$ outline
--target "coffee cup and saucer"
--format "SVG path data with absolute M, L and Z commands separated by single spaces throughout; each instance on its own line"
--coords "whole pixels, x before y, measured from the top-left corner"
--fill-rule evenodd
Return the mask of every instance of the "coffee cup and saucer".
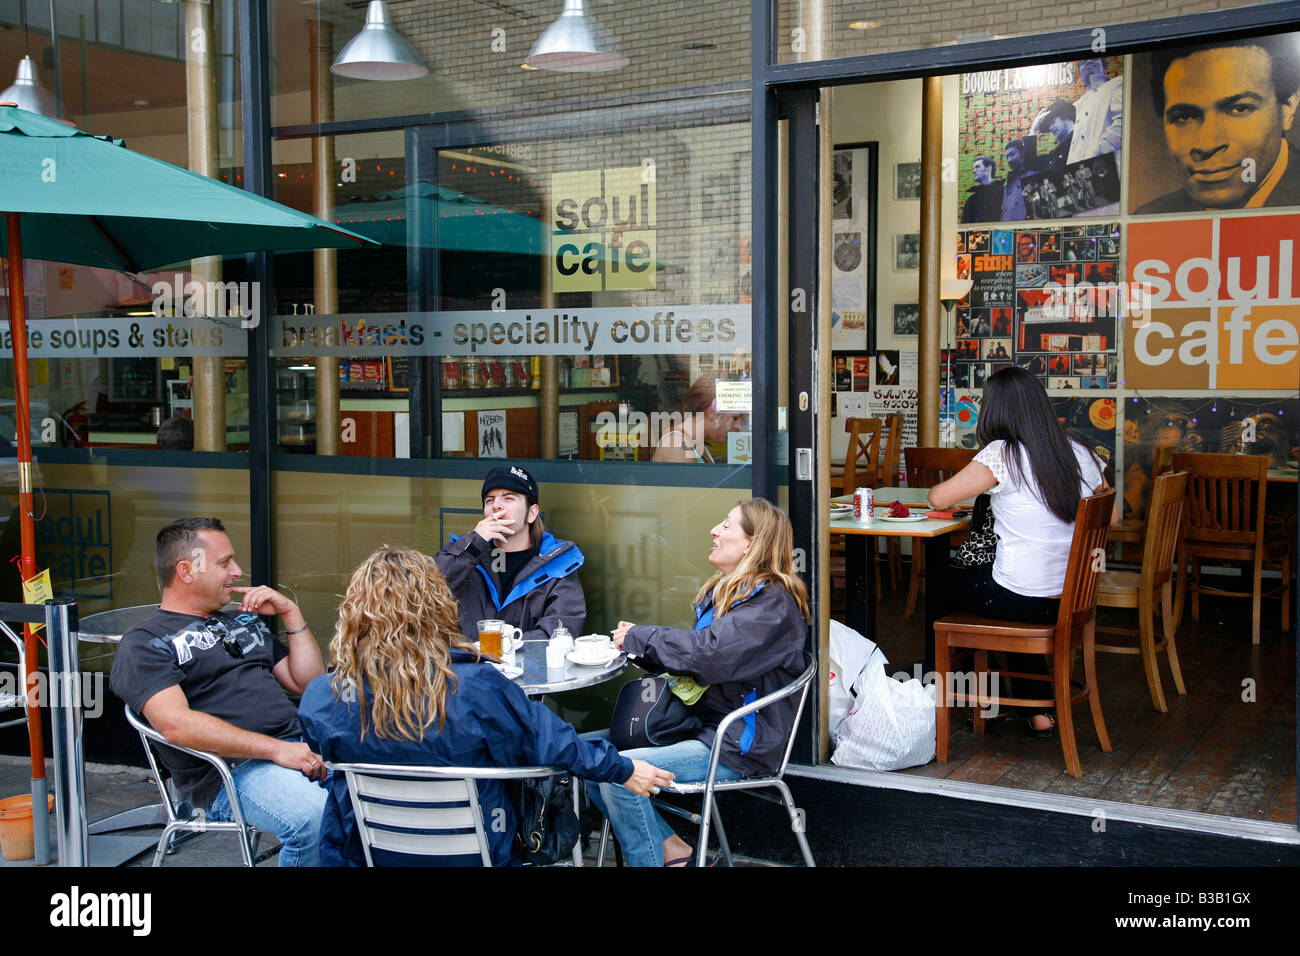
M 566 659 L 572 663 L 582 666 L 607 666 L 619 653 L 608 635 L 592 634 L 576 638 L 574 642 L 574 649 L 566 655 Z

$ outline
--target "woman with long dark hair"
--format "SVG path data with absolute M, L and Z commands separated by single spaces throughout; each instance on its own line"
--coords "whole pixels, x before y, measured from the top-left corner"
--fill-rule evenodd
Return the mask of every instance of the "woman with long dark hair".
M 953 594 L 964 610 L 987 617 L 1033 624 L 1050 624 L 1056 620 L 1068 562 L 1078 504 L 1081 498 L 1106 488 L 1102 463 L 1090 449 L 1069 435 L 1060 422 L 1040 381 L 1024 368 L 1005 367 L 986 379 L 976 432 L 981 449 L 971 463 L 947 481 L 930 489 L 929 504 L 941 510 L 988 491 L 998 538 L 994 563 L 969 569 Z M 1030 720 L 1032 733 L 1050 735 L 1055 720 L 1048 714 L 1034 714 Z M 1017 669 L 1044 669 L 1040 659 Z

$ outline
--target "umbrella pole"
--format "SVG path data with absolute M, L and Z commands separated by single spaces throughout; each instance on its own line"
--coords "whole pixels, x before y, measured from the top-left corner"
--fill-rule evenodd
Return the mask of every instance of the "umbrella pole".
M 7 212 L 10 320 L 10 329 L 14 361 L 15 402 L 17 430 L 21 551 L 20 574 L 24 582 L 36 573 L 32 458 L 27 353 L 24 277 L 19 213 Z M 24 639 L 26 663 L 25 692 L 31 764 L 35 861 L 39 865 L 50 861 L 48 830 L 47 787 L 45 776 L 43 736 L 37 689 L 37 642 L 31 624 L 24 627 Z

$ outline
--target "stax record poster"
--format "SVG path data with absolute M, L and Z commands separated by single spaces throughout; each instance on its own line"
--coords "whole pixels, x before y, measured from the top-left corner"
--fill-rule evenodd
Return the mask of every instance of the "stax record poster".
M 1128 287 L 1140 295 L 1144 309 L 1126 317 L 1125 378 L 1129 389 L 1272 389 L 1295 391 L 1300 380 L 1300 279 L 1296 253 L 1300 248 L 1300 214 L 1137 223 L 1129 225 Z

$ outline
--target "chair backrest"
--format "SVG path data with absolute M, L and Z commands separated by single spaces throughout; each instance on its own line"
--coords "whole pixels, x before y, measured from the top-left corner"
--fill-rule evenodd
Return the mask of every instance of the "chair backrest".
M 1263 546 L 1265 494 L 1269 459 L 1265 457 L 1225 454 L 1175 453 L 1172 458 L 1174 471 L 1187 471 L 1185 534 L 1187 540 L 1227 544 Z
M 1171 446 L 1166 445 L 1158 446 L 1154 449 L 1152 476 L 1153 478 L 1172 470 L 1172 462 L 1173 450 Z
M 414 766 L 326 762 L 329 769 L 345 773 L 354 814 L 368 867 L 373 865 L 372 848 L 417 856 L 444 857 L 479 855 L 484 866 L 492 866 L 491 853 L 475 781 L 484 779 L 507 780 L 541 777 L 563 772 L 547 768 L 489 768 Z
M 1081 499 L 1078 507 L 1057 624 L 1058 639 L 1069 637 L 1090 620 L 1095 611 L 1097 582 L 1104 565 L 1106 538 L 1116 495 L 1115 489 L 1108 489 L 1102 493 Z
M 974 458 L 976 451 L 972 449 L 929 447 L 904 448 L 904 455 L 907 483 L 910 488 L 929 488 L 949 479 L 968 465 Z
M 884 450 L 878 473 L 878 481 L 880 485 L 889 486 L 897 484 L 902 446 L 903 416 L 899 411 L 886 415 L 884 421 Z
M 185 802 L 178 796 L 171 793 L 166 785 L 172 774 L 161 760 L 156 748 L 163 747 L 203 760 L 215 768 L 227 794 L 236 793 L 229 765 L 222 757 L 209 752 L 201 751 L 167 741 L 165 737 L 148 724 L 128 706 L 124 706 L 124 714 L 129 724 L 138 732 L 169 820 L 175 820 L 179 817 L 180 804 Z M 237 798 L 230 801 L 233 819 L 241 828 L 244 824 L 242 808 Z
M 1146 516 L 1145 537 L 1141 573 L 1144 586 L 1160 586 L 1172 577 L 1172 568 L 1182 529 L 1182 521 L 1188 475 L 1184 472 L 1172 472 L 1158 475 L 1152 485 Z
M 793 682 L 749 704 L 728 713 L 716 728 L 711 761 L 716 765 L 727 727 L 732 723 L 775 702 L 799 693 L 799 700 L 792 715 L 790 729 L 779 768 L 773 776 L 778 777 L 783 776 L 791 754 L 795 735 L 812 680 L 817 672 L 817 661 L 810 655 L 805 655 L 807 667 Z
M 849 436 L 843 479 L 843 491 L 850 494 L 858 487 L 875 487 L 878 483 L 878 464 L 882 426 L 882 419 L 850 417 L 844 423 Z

